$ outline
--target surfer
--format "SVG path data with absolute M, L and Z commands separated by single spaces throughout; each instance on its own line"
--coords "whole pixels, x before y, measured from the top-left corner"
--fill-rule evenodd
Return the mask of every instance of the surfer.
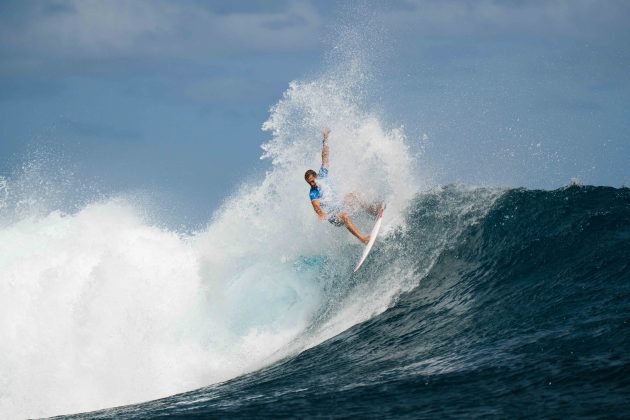
M 366 245 L 369 241 L 370 237 L 363 234 L 353 223 L 346 209 L 358 206 L 376 217 L 380 209 L 379 202 L 371 205 L 362 200 L 358 193 L 350 193 L 345 196 L 343 202 L 339 202 L 336 198 L 328 180 L 329 153 L 328 138 L 330 131 L 329 127 L 323 130 L 322 159 L 321 167 L 318 173 L 311 169 L 306 171 L 304 177 L 306 181 L 310 186 L 309 196 L 314 210 L 321 220 L 327 220 L 336 227 L 345 226 L 356 237 Z

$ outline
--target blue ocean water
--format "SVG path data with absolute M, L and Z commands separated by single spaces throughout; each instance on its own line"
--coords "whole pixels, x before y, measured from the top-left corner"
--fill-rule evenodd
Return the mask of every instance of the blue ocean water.
M 387 276 L 392 284 L 401 284 L 394 276 L 411 274 L 407 287 L 391 301 L 389 308 L 313 346 L 263 368 L 224 382 L 149 402 L 71 416 L 78 418 L 206 417 L 210 418 L 295 417 L 355 417 L 420 418 L 468 417 L 630 418 L 630 190 L 605 187 L 573 186 L 551 191 L 514 189 L 495 194 L 483 189 L 467 190 L 453 186 L 415 195 L 405 213 L 405 228 L 391 230 L 384 235 L 362 270 L 355 277 L 349 272 L 331 283 L 360 287 Z M 294 262 L 296 273 L 317 273 L 314 280 L 333 275 L 335 260 L 322 257 L 305 257 Z M 320 309 L 310 320 L 320 326 L 330 320 L 331 309 Z M 476 211 L 479 202 L 491 202 L 485 211 Z M 405 270 L 391 271 L 393 264 Z
M 270 165 L 264 176 L 246 180 L 222 201 L 204 226 L 182 229 L 165 223 L 149 191 L 100 193 L 47 154 L 27 159 L 0 180 L 0 418 L 26 418 L 67 415 L 84 418 L 205 416 L 209 417 L 630 417 L 629 347 L 628 316 L 630 305 L 630 195 L 627 188 L 573 186 L 553 191 L 438 185 L 431 163 L 402 127 L 387 125 L 364 98 L 363 67 L 351 56 L 314 80 L 291 82 L 262 127 L 271 137 L 262 147 Z M 309 203 L 303 171 L 321 165 L 321 128 L 330 127 L 330 177 L 340 194 L 360 191 L 367 200 L 388 202 L 379 239 L 361 271 L 351 273 L 364 247 L 344 229 L 317 220 Z M 358 212 L 352 220 L 365 231 L 374 223 L 371 216 Z M 502 185 L 501 173 L 489 185 Z

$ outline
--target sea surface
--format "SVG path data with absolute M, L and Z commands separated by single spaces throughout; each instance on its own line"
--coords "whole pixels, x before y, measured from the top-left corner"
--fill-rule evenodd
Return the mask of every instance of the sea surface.
M 99 192 L 99 186 L 73 175 L 72 167 L 42 152 L 15 162 L 15 169 L 0 176 L 0 418 L 33 418 L 66 415 L 81 418 L 134 418 L 188 416 L 218 418 L 251 417 L 431 418 L 460 417 L 630 418 L 630 189 L 575 185 L 553 190 L 502 187 L 504 176 L 519 171 L 516 163 L 480 187 L 453 168 L 453 177 L 463 183 L 443 185 L 436 179 L 434 165 L 404 128 L 387 122 L 366 98 L 363 69 L 351 54 L 314 79 L 291 82 L 262 125 L 269 138 L 261 147 L 269 166 L 263 175 L 234 181 L 242 184 L 218 203 L 212 217 L 197 227 L 166 223 L 152 189 Z M 352 273 L 364 247 L 345 230 L 318 219 L 310 205 L 304 171 L 321 165 L 321 131 L 331 128 L 329 179 L 339 197 L 357 191 L 366 202 L 386 201 L 387 206 L 378 240 L 360 272 Z M 360 209 L 351 209 L 355 224 L 366 233 L 375 221 Z M 185 214 L 173 214 L 166 219 L 185 220 Z M 192 184 L 190 194 L 205 194 Z
M 414 195 L 404 213 L 404 224 L 385 232 L 362 269 L 354 276 L 351 270 L 339 270 L 335 259 L 315 254 L 288 261 L 295 276 L 308 272 L 310 281 L 343 291 L 326 294 L 326 302 L 311 313 L 307 326 L 285 346 L 290 346 L 323 329 L 341 310 L 336 304 L 367 306 L 374 300 L 347 299 L 359 290 L 378 289 L 391 283 L 398 291 L 384 310 L 372 312 L 365 319 L 262 368 L 216 384 L 148 402 L 70 416 L 76 418 L 208 417 L 217 418 L 297 417 L 382 418 L 630 418 L 630 189 L 576 185 L 551 191 L 520 189 L 496 190 L 450 186 Z M 349 255 L 359 252 L 350 242 L 337 251 Z

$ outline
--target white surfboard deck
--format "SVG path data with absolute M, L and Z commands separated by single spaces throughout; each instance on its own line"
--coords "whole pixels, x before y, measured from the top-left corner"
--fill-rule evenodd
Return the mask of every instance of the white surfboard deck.
M 354 270 L 354 272 L 357 272 L 365 261 L 371 250 L 378 234 L 381 224 L 385 208 L 385 204 L 383 204 L 380 210 L 373 228 L 370 234 L 370 238 L 363 252 L 360 260 Z

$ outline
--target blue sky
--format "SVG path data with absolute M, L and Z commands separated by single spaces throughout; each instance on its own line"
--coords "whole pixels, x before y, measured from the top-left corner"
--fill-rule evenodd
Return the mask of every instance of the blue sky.
M 366 55 L 374 75 L 366 86 L 368 107 L 389 127 L 404 126 L 410 143 L 437 183 L 487 184 L 555 188 L 577 177 L 590 184 L 618 186 L 630 182 L 630 5 L 629 1 L 556 0 L 540 1 L 445 1 L 405 0 L 382 2 L 288 1 L 80 1 L 64 0 L 29 2 L 6 0 L 0 3 L 0 175 L 10 175 L 35 156 L 55 156 L 46 171 L 71 170 L 76 178 L 110 192 L 150 191 L 165 209 L 170 207 L 186 223 L 201 223 L 242 180 L 262 175 L 268 163 L 260 160 L 260 146 L 271 135 L 259 129 L 291 80 L 314 78 L 339 56 L 334 47 Z

